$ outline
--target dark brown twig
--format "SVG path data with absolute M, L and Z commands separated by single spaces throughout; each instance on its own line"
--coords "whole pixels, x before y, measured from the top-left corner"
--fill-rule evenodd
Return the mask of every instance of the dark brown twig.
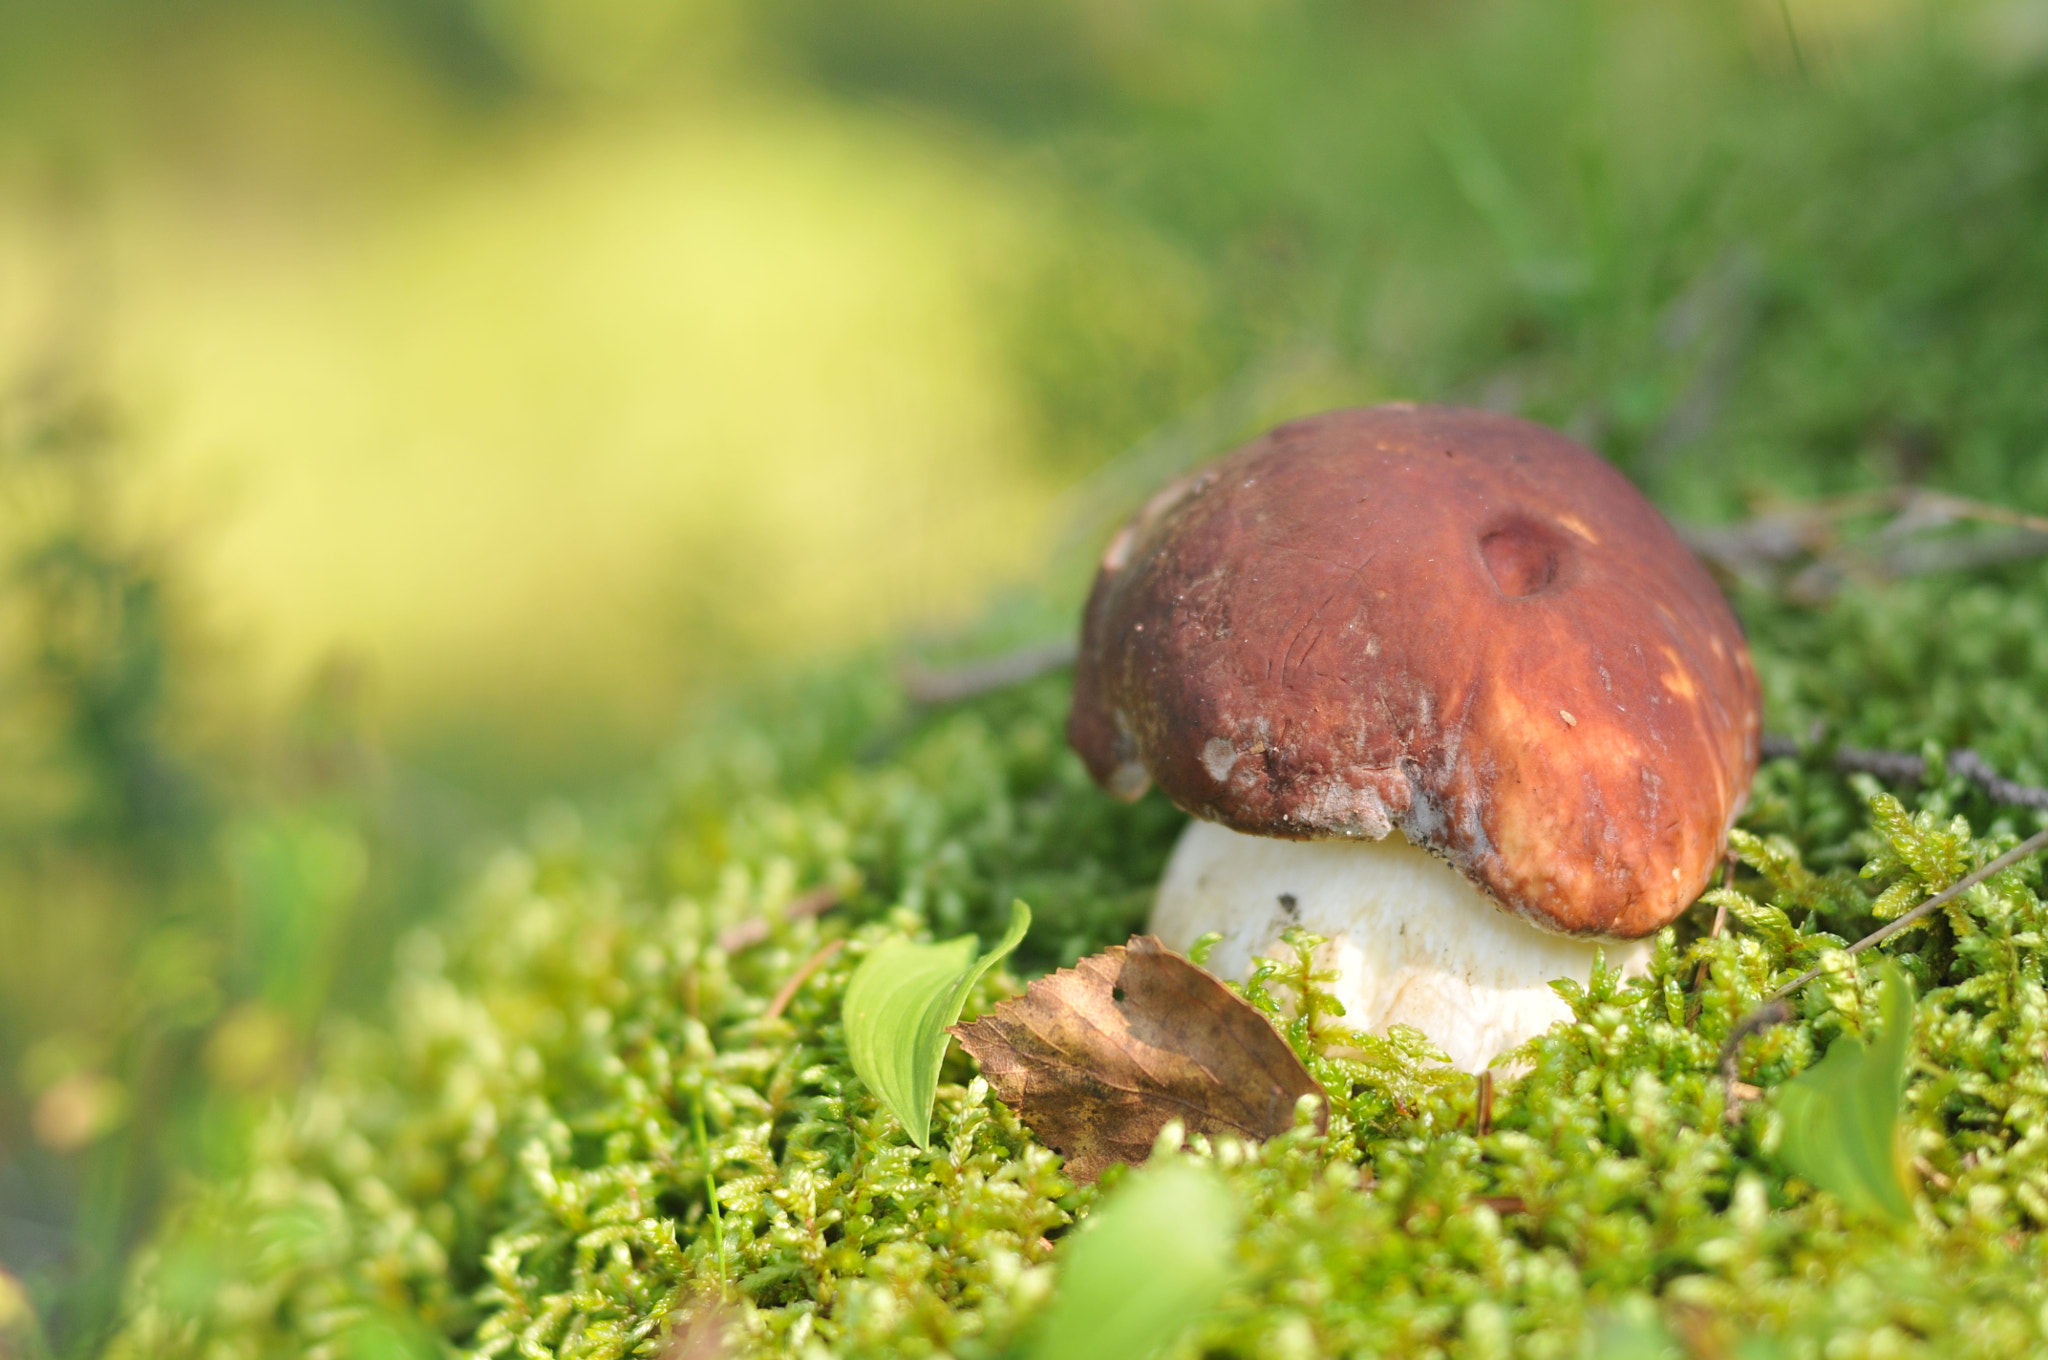
M 1994 801 L 2019 806 L 2048 810 L 2048 790 L 2022 784 L 2002 777 L 1972 749 L 1965 748 L 1949 754 L 1948 765 L 1951 771 L 1978 784 Z
M 2002 777 L 1975 749 L 1960 748 L 1947 755 L 1947 770 L 1981 787 L 1995 802 L 2039 810 L 2048 810 L 2048 789 L 2024 784 Z M 1841 747 L 1828 756 L 1829 763 L 1842 773 L 1867 773 L 1892 782 L 1924 782 L 1928 765 L 1922 756 L 1907 752 Z M 1782 736 L 1766 736 L 1760 745 L 1763 758 L 1800 758 L 1804 755 L 1796 741 Z
M 1780 1000 L 1772 999 L 1745 1016 L 1731 1031 L 1720 1053 L 1718 1067 L 1723 1081 L 1731 1090 L 1739 1084 L 1738 1073 L 1739 1046 L 1745 1039 L 1780 1024 L 1788 1023 L 1795 1014 L 1789 1004 Z

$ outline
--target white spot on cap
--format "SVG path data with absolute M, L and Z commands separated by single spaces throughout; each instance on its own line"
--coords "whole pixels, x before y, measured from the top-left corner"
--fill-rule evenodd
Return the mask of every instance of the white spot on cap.
M 1577 720 L 1573 714 L 1560 708 L 1559 715 L 1567 726 L 1575 727 L 1577 724 Z
M 1213 779 L 1220 783 L 1227 779 L 1237 759 L 1237 753 L 1233 745 L 1227 738 L 1217 737 L 1206 741 L 1201 753 L 1201 760 L 1205 769 Z

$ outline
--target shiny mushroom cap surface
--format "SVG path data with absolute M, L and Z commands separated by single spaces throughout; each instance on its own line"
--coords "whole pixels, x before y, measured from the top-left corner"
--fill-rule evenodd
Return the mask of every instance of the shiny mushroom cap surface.
M 1394 830 L 1449 862 L 1502 907 L 1549 931 L 1630 938 L 1659 929 L 1695 899 L 1714 870 L 1757 765 L 1760 731 L 1759 688 L 1738 623 L 1712 580 L 1656 510 L 1609 464 L 1563 435 L 1528 422 L 1479 410 L 1402 405 L 1328 413 L 1289 423 L 1160 492 L 1110 544 L 1086 609 L 1068 736 L 1096 779 L 1117 796 L 1135 799 L 1153 781 L 1182 809 L 1241 832 L 1294 839 L 1381 838 Z

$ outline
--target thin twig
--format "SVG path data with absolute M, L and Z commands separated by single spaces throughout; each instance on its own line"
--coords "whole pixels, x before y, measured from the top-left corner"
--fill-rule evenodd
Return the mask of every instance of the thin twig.
M 1926 761 L 1918 754 L 1888 750 L 1844 747 L 1834 752 L 1830 762 L 1842 773 L 1867 773 L 1892 782 L 1924 782 L 1926 775 Z
M 778 1020 L 800 989 L 818 969 L 838 952 L 846 942 L 843 937 L 829 942 L 814 953 L 779 989 L 762 1017 L 764 1022 Z
M 1951 518 L 1971 519 L 2023 529 L 2031 533 L 2048 535 L 2048 516 L 2039 516 L 1988 503 L 1923 489 L 1914 488 L 1908 506 L 1918 505 Z
M 1978 785 L 1995 802 L 2048 811 L 2048 789 L 2021 783 L 2001 776 L 1975 749 L 1960 748 L 1947 755 L 1947 770 Z M 1842 773 L 1867 773 L 1892 782 L 1923 782 L 1928 772 L 1924 757 L 1908 752 L 1841 747 L 1828 756 L 1829 763 Z M 1804 755 L 1796 741 L 1782 736 L 1766 736 L 1761 743 L 1762 758 L 1800 758 Z
M 2048 829 L 2044 829 L 1934 896 L 1848 947 L 1846 952 L 1852 954 L 1862 952 L 1922 920 L 1931 913 L 1998 873 L 2048 846 Z M 1775 1003 L 1819 976 L 1824 968 L 1817 965 L 1773 992 L 1768 1000 Z
M 1686 1013 L 1686 1024 L 1688 1028 L 1697 1022 L 1703 1008 L 1703 986 L 1709 972 L 1710 959 L 1703 956 L 1696 967 L 1690 990 L 1693 995 Z M 1725 931 L 1728 913 L 1725 898 L 1717 903 L 1715 915 L 1707 939 L 1719 939 Z M 1731 848 L 1724 858 L 1722 884 L 1724 890 L 1732 888 L 1739 858 Z
M 1857 954 L 1906 929 L 2002 871 L 2048 847 L 2048 829 L 2043 829 L 1967 876 L 1846 948 L 1846 953 Z M 1736 1076 L 1737 1047 L 1745 1037 L 1790 1019 L 1792 1012 L 1787 997 L 1822 974 L 1825 964 L 1808 970 L 1773 992 L 1732 1030 L 1720 1056 L 1720 1069 L 1733 1101 L 1742 1095 Z M 1975 752 L 1964 750 L 1951 755 L 1948 768 L 1981 784 L 1996 800 L 2031 807 L 2048 807 L 2048 792 L 2001 778 Z M 1893 779 L 1916 780 L 1925 777 L 1925 760 L 1909 753 L 1844 748 L 1835 753 L 1834 764 L 1845 771 L 1862 771 Z M 1782 738 L 1765 739 L 1765 756 L 1797 756 L 1797 746 Z
M 767 941 L 771 932 L 770 921 L 764 916 L 754 916 L 735 923 L 721 932 L 717 939 L 718 946 L 728 955 Z M 811 890 L 790 901 L 783 909 L 783 918 L 788 921 L 821 915 L 837 906 L 840 900 L 838 890 L 829 886 L 822 886 Z
M 1812 604 L 1826 600 L 1850 579 L 1880 582 L 1937 571 L 1964 568 L 2048 553 L 2048 518 L 1907 484 L 1810 502 L 1773 506 L 1734 526 L 1682 526 L 1681 533 L 1696 553 L 1719 572 Z M 1928 537 L 1926 531 L 1943 529 L 1960 521 L 1996 525 L 2014 532 L 2003 536 L 1964 539 Z M 1854 544 L 1845 541 L 1840 528 L 1846 520 L 1887 511 L 1891 522 Z
M 903 666 L 899 676 L 906 691 L 915 702 L 931 706 L 952 703 L 1019 684 L 1073 663 L 1078 644 L 1070 638 L 1033 644 L 987 660 L 945 670 L 932 670 L 914 663 Z
M 1974 750 L 1966 748 L 1951 753 L 1948 763 L 1950 770 L 1978 784 L 1994 801 L 2048 811 L 2048 790 L 2027 785 L 2003 778 Z
M 1724 1083 L 1732 1089 L 1738 1082 L 1738 1052 L 1740 1044 L 1747 1038 L 1777 1025 L 1786 1023 L 1793 1018 L 1793 1011 L 1789 1004 L 1773 998 L 1743 1018 L 1731 1031 L 1721 1051 L 1718 1066 Z

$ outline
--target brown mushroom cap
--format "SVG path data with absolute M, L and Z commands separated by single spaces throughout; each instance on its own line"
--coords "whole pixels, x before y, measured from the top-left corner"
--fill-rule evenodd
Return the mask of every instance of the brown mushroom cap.
M 1660 928 L 1698 896 L 1717 864 L 1756 767 L 1760 732 L 1759 691 L 1740 628 L 1718 589 L 1659 514 L 1609 465 L 1560 433 L 1483 411 L 1400 405 L 1327 413 L 1285 425 L 1157 495 L 1109 546 L 1086 610 L 1068 736 L 1100 784 L 1128 799 L 1154 781 L 1182 809 L 1246 833 L 1301 839 L 1383 837 L 1391 828 L 1447 859 L 1497 902 L 1547 930 L 1634 937 Z

